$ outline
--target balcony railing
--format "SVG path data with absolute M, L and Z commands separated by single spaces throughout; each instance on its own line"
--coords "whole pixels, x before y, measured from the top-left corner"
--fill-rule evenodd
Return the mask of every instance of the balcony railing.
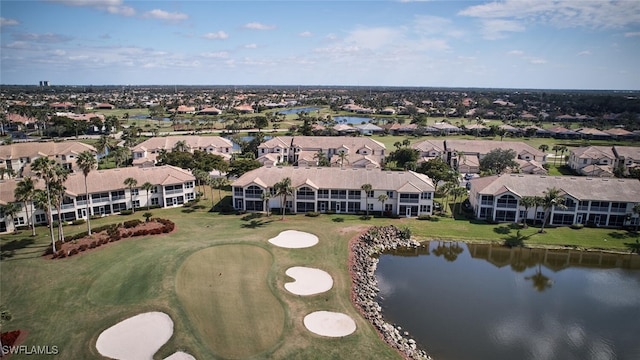
M 578 206 L 578 211 L 588 211 L 589 209 L 589 207 L 587 206 Z
M 75 205 L 72 203 L 68 204 L 63 204 L 61 207 L 62 210 L 75 208 Z
M 611 212 L 614 213 L 625 213 L 627 212 L 626 208 L 611 208 Z
M 87 204 L 86 200 L 76 200 L 76 205 L 79 206 L 85 206 Z
M 331 198 L 334 199 L 345 199 L 347 198 L 346 195 L 342 195 L 335 194 L 331 195 Z
M 102 203 L 111 201 L 108 199 L 110 198 L 94 198 L 93 200 L 92 198 L 92 203 L 96 204 L 97 203 Z
M 319 199 L 329 199 L 329 194 L 318 194 L 317 197 Z
M 498 202 L 496 206 L 496 208 L 508 208 L 513 209 L 517 208 L 517 204 L 504 203 Z
M 607 207 L 592 207 L 591 206 L 590 211 L 601 212 L 608 212 L 609 210 L 609 208 Z
M 183 189 L 176 189 L 172 190 L 166 190 L 165 193 L 167 195 L 183 193 Z
M 125 198 L 125 196 L 123 195 L 114 195 L 116 196 L 112 196 L 111 200 L 114 201 L 120 200 L 124 200 Z
M 399 203 L 419 203 L 419 199 L 411 199 L 401 198 L 399 201 Z
M 482 200 L 481 203 L 481 205 L 487 205 L 491 206 L 493 205 L 493 201 L 487 200 Z
M 246 193 L 244 197 L 247 199 L 260 199 L 262 195 L 263 194 Z
M 313 195 L 296 195 L 296 199 L 301 200 L 315 200 L 315 196 Z

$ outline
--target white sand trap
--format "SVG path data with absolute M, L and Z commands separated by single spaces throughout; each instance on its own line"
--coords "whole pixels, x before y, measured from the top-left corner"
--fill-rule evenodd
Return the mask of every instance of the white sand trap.
M 312 234 L 295 230 L 287 230 L 282 232 L 277 236 L 268 240 L 271 243 L 277 246 L 287 248 L 305 248 L 313 246 L 317 244 L 319 240 L 318 237 Z
M 353 319 L 347 315 L 342 313 L 323 311 L 319 311 L 308 314 L 304 319 L 304 324 L 307 329 L 312 332 L 319 335 L 329 337 L 341 337 L 346 336 L 352 333 L 356 330 L 356 325 Z
M 333 285 L 333 280 L 330 274 L 322 270 L 313 268 L 303 267 L 292 267 L 286 270 L 286 275 L 287 275 L 295 279 L 295 281 L 284 284 L 285 289 L 294 294 L 299 295 L 312 295 L 325 292 L 331 289 Z
M 96 347 L 99 353 L 106 357 L 117 359 L 130 359 L 135 360 L 152 359 L 154 354 L 170 339 L 173 333 L 173 323 L 171 319 L 167 314 L 160 312 L 149 312 L 140 314 L 122 321 L 102 332 L 98 338 L 96 343 Z
M 184 352 L 178 351 L 163 360 L 196 360 L 196 358 L 189 354 Z

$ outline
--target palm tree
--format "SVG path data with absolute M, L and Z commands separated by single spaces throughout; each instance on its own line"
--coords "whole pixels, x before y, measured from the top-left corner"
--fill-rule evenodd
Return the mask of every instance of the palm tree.
M 217 189 L 218 189 L 219 199 L 220 202 L 222 199 L 221 192 L 222 188 L 223 188 L 228 185 L 229 182 L 227 178 L 223 177 L 217 177 L 212 180 L 213 187 Z M 212 193 L 212 197 L 213 199 L 213 195 Z
M 448 192 L 453 196 L 454 202 L 452 216 L 453 217 L 455 217 L 455 213 L 456 213 L 455 209 L 457 204 L 457 199 L 463 197 L 467 195 L 467 191 L 465 187 L 458 186 L 453 188 Z M 458 214 L 460 211 L 460 205 L 458 205 Z
M 449 181 L 442 185 L 440 188 L 441 193 L 445 196 L 445 202 L 443 208 L 443 212 L 446 213 L 448 207 L 449 195 L 451 195 L 454 188 L 459 187 L 457 180 L 453 180 L 455 181 Z
M 136 179 L 132 177 L 129 177 L 124 180 L 124 185 L 128 187 L 129 189 L 131 200 L 131 208 L 133 213 L 135 213 L 135 209 L 133 205 L 133 199 L 132 188 L 136 186 L 138 182 L 137 181 Z
M 365 193 L 366 214 L 367 218 L 369 215 L 369 211 L 368 202 L 369 194 L 372 190 L 372 185 L 367 183 L 362 185 L 361 188 Z
M 330 165 L 329 161 L 326 155 L 322 150 L 318 150 L 318 152 L 314 154 L 313 158 L 317 160 L 317 165 L 321 167 L 331 166 Z
M 15 176 L 15 172 L 13 169 L 1 168 L 0 169 L 0 180 L 4 180 L 5 175 L 9 176 L 7 177 L 9 178 L 13 178 L 11 177 Z
M 545 144 L 541 144 L 538 148 L 540 151 L 546 154 L 547 150 L 548 152 L 549 146 Z
M 147 210 L 149 210 L 150 206 L 149 197 L 150 191 L 155 187 L 152 183 L 148 182 L 145 182 L 141 187 L 142 189 L 146 191 L 146 196 Z
M 382 203 L 381 215 L 382 217 L 384 213 L 385 203 L 389 198 L 388 195 L 384 194 L 382 194 L 378 196 L 378 201 Z
M 547 289 L 552 287 L 553 281 L 548 277 L 542 274 L 541 268 L 541 264 L 538 262 L 538 268 L 535 275 L 529 276 L 524 278 L 532 281 L 534 287 L 537 291 L 542 292 Z
M 269 191 L 263 191 L 261 195 L 261 200 L 262 200 L 264 204 L 264 208 L 266 212 L 266 213 L 267 218 L 270 214 L 269 202 L 271 198 L 271 195 Z
M 564 166 L 565 162 L 564 153 L 568 150 L 566 146 L 562 145 L 563 146 L 560 146 L 559 150 L 561 153 L 562 159 L 561 157 L 561 162 Z
M 112 154 L 116 168 L 117 168 L 125 162 L 130 157 L 129 153 L 130 151 L 128 148 L 124 147 L 117 147 L 113 152 Z
M 55 241 L 53 230 L 53 223 L 51 207 L 51 193 L 50 188 L 55 176 L 55 172 L 53 170 L 56 165 L 55 161 L 44 157 L 40 157 L 34 161 L 32 165 L 32 169 L 38 178 L 43 179 L 45 183 L 46 192 L 47 198 L 46 206 L 46 210 L 45 210 L 48 214 L 49 225 L 50 235 L 52 243 L 52 248 L 54 253 L 56 252 Z
M 31 223 L 32 231 L 32 236 L 36 236 L 35 227 L 35 221 L 33 221 L 33 210 L 29 213 L 29 208 L 33 209 L 33 206 L 27 206 L 31 205 L 35 190 L 35 185 L 31 177 L 25 177 L 18 183 L 14 191 L 14 196 L 17 201 L 23 202 L 25 209 L 27 217 L 27 224 Z
M 525 214 L 523 218 L 523 223 L 525 228 L 527 227 L 528 213 L 529 208 L 533 207 L 536 205 L 536 201 L 535 197 L 531 196 L 523 196 L 520 200 L 520 205 L 524 207 Z
M 558 145 L 554 145 L 552 148 L 552 149 L 555 153 L 554 158 L 554 166 L 556 166 L 557 156 L 558 151 L 560 151 L 562 146 Z
M 632 212 L 635 214 L 640 216 L 640 203 L 637 203 L 637 205 L 636 203 L 632 209 Z M 635 231 L 638 232 L 638 225 L 640 221 L 640 219 L 637 219 L 636 224 Z
M 62 215 L 62 206 L 66 190 L 64 183 L 68 176 L 68 171 L 60 166 L 59 164 L 54 170 L 56 174 L 55 180 L 50 186 L 51 197 L 57 212 L 58 220 L 58 241 L 64 242 L 63 222 Z
M 97 162 L 96 158 L 92 152 L 88 151 L 84 151 L 78 155 L 76 162 L 78 166 L 82 171 L 84 176 L 85 194 L 85 207 L 86 211 L 88 235 L 91 236 L 91 230 L 90 219 L 91 215 L 90 211 L 87 180 L 88 174 L 97 167 Z
M 282 216 L 281 220 L 284 220 L 285 214 L 286 205 L 287 197 L 293 195 L 293 188 L 291 185 L 291 180 L 288 176 L 279 182 L 274 185 L 276 192 L 276 196 L 280 196 L 281 200 Z
M 0 213 L 3 213 L 6 221 L 6 219 L 10 219 L 12 223 L 14 228 L 14 232 L 18 231 L 17 230 L 15 222 L 15 218 L 17 214 L 20 210 L 21 206 L 16 203 L 8 203 L 5 205 L 0 205 Z
M 554 187 L 544 190 L 544 197 L 542 197 L 542 206 L 545 212 L 545 214 L 540 231 L 538 232 L 543 233 L 544 231 L 544 227 L 548 219 L 551 212 L 554 207 L 561 209 L 566 208 L 564 204 L 564 197 L 561 196 L 561 190 Z
M 176 142 L 172 150 L 175 151 L 183 152 L 187 152 L 188 151 L 188 147 L 186 142 L 185 140 L 181 140 Z
M 348 155 L 344 150 L 340 150 L 337 155 L 339 159 L 340 163 L 340 167 L 342 168 L 345 161 L 347 161 L 348 163 L 347 157 L 348 159 Z

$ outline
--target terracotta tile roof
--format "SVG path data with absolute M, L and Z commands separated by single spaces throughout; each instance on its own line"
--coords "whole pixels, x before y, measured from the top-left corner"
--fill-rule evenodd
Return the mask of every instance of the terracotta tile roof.
M 84 151 L 89 151 L 96 153 L 96 149 L 92 146 L 81 142 L 73 141 L 66 141 L 64 142 L 39 142 L 17 143 L 6 145 L 0 145 L 0 159 L 4 160 L 21 158 L 25 157 L 34 158 L 45 156 L 50 156 L 62 154 L 78 154 Z
M 477 154 L 486 154 L 493 150 L 498 148 L 503 149 L 513 149 L 517 154 L 521 154 L 525 152 L 531 154 L 536 157 L 542 157 L 546 155 L 539 150 L 523 142 L 513 141 L 503 141 L 481 140 L 447 140 L 443 141 L 447 151 L 460 151 L 464 153 Z
M 185 135 L 183 136 L 177 136 L 155 137 L 149 139 L 135 146 L 132 150 L 133 152 L 146 150 L 151 151 L 158 151 L 162 149 L 169 150 L 173 149 L 176 143 L 180 141 L 184 141 L 190 149 L 200 149 L 202 150 L 210 146 L 218 148 L 229 147 L 229 148 L 233 147 L 233 143 L 229 140 L 218 136 L 205 136 Z

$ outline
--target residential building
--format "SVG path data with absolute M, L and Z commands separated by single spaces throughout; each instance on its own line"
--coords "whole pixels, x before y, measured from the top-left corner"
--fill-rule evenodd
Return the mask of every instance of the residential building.
M 93 146 L 81 142 L 73 141 L 68 141 L 64 142 L 39 142 L 17 143 L 6 145 L 0 145 L 0 168 L 11 170 L 19 177 L 25 176 L 30 174 L 30 164 L 35 160 L 41 157 L 46 157 L 54 160 L 65 168 L 71 172 L 77 172 L 78 168 L 76 163 L 77 155 L 85 151 L 89 151 L 96 155 L 97 151 Z
M 452 140 L 448 139 L 442 141 L 426 140 L 412 144 L 411 147 L 418 150 L 423 161 L 435 157 L 440 157 L 452 167 L 462 173 L 480 173 L 480 160 L 490 152 L 495 149 L 512 150 L 516 152 L 516 160 L 521 166 L 519 171 L 529 173 L 547 173 L 542 164 L 546 163 L 546 154 L 531 146 L 523 142 L 509 141 L 473 140 Z
M 615 145 L 613 147 L 613 151 L 616 156 L 617 166 L 624 167 L 624 174 L 627 175 L 629 174 L 629 170 L 633 168 L 640 168 L 640 147 L 625 146 L 621 146 Z
M 569 167 L 577 173 L 580 174 L 595 177 L 613 177 L 613 171 L 616 164 L 616 156 L 612 147 L 606 146 L 589 146 L 572 149 L 570 151 L 568 163 Z
M 384 160 L 386 147 L 382 143 L 367 137 L 302 136 L 298 137 L 288 136 L 279 136 L 266 141 L 258 146 L 258 159 L 263 165 L 272 166 L 284 163 L 288 163 L 300 166 L 318 166 L 317 153 L 322 152 L 330 162 L 331 166 L 365 168 L 381 168 Z M 341 153 L 345 154 L 344 159 L 341 158 Z
M 271 194 L 268 203 L 269 208 L 280 208 L 284 206 L 293 213 L 315 212 L 358 213 L 367 211 L 374 212 L 383 212 L 410 217 L 425 214 L 432 214 L 434 190 L 432 180 L 425 175 L 409 171 L 399 172 L 385 171 L 378 169 L 336 168 L 323 167 L 303 168 L 288 166 L 284 167 L 262 167 L 246 173 L 232 183 L 233 191 L 233 204 L 236 209 L 246 211 L 265 211 L 263 193 Z M 274 186 L 285 178 L 290 178 L 294 196 L 289 196 L 283 205 Z M 372 190 L 367 193 L 360 188 L 365 184 L 371 184 Z M 378 200 L 379 196 L 384 194 L 388 197 L 383 203 Z
M 103 216 L 116 213 L 132 207 L 139 208 L 144 208 L 148 206 L 159 207 L 168 207 L 179 206 L 195 198 L 195 178 L 189 171 L 167 165 L 149 168 L 132 167 L 91 171 L 88 175 L 87 180 L 89 208 L 90 215 L 98 215 Z M 70 221 L 87 218 L 86 205 L 85 181 L 83 172 L 69 174 L 65 184 L 66 189 L 62 205 L 61 220 Z M 20 203 L 21 209 L 14 219 L 9 219 L 0 213 L 0 233 L 12 231 L 15 226 L 28 225 L 24 204 Z M 0 205 L 15 202 L 14 191 L 20 179 L 0 180 Z M 37 224 L 48 223 L 44 210 L 34 208 L 33 204 L 26 204 L 30 209 L 34 210 L 33 220 Z M 137 185 L 130 189 L 123 182 L 128 178 L 133 178 L 137 180 Z M 149 191 L 148 197 L 142 185 L 147 182 L 155 186 Z M 33 178 L 38 189 L 44 189 L 44 181 Z M 54 207 L 53 214 L 54 221 L 58 221 L 58 214 Z
M 177 143 L 184 142 L 187 151 L 192 153 L 197 150 L 221 156 L 229 161 L 233 152 L 233 143 L 228 139 L 217 136 L 194 136 L 189 135 L 185 136 L 154 137 L 137 145 L 132 149 L 133 165 L 143 167 L 154 166 L 157 162 L 157 157 L 161 150 L 170 152 L 174 149 Z
M 618 227 L 638 224 L 638 215 L 632 213 L 634 205 L 640 203 L 640 182 L 636 179 L 618 179 L 564 176 L 546 176 L 515 174 L 506 174 L 472 179 L 469 200 L 476 218 L 489 219 L 500 222 L 519 222 L 525 218 L 541 222 L 544 218 L 544 211 L 543 207 L 529 208 L 526 213 L 520 199 L 526 196 L 544 196 L 544 192 L 551 188 L 559 189 L 564 199 L 565 208 L 553 207 L 550 212 L 549 225 L 562 225 L 581 224 L 606 227 Z

